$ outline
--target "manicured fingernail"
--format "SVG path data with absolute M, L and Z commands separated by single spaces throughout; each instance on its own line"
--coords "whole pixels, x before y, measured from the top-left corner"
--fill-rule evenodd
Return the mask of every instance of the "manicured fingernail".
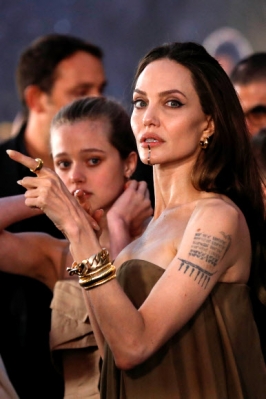
M 17 184 L 22 185 L 21 182 L 21 180 L 19 180 L 18 179 Z
M 94 230 L 99 231 L 100 229 L 99 225 L 96 223 L 92 223 Z

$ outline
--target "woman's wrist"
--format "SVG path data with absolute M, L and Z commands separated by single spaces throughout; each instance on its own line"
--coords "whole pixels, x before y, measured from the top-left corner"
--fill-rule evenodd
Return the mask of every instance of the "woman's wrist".
M 83 209 L 79 204 L 75 202 L 71 202 L 67 207 L 64 212 L 60 218 L 60 225 L 59 227 L 68 239 L 69 241 L 79 243 L 84 235 L 85 237 L 90 236 L 91 232 L 93 232 L 91 225 L 93 224 L 89 219 L 88 221 L 88 216 Z
M 110 260 L 109 252 L 106 248 L 102 248 L 101 251 L 95 254 L 79 263 L 74 261 L 71 268 L 66 268 L 70 276 L 75 275 L 75 274 L 79 276 L 79 283 L 81 287 L 87 290 L 97 287 L 108 282 L 116 277 L 116 269 Z
M 64 233 L 70 243 L 70 248 L 73 259 L 77 262 L 81 262 L 84 259 L 88 258 L 92 255 L 101 251 L 101 247 L 98 239 L 95 232 L 92 228 L 87 222 L 82 223 L 80 220 L 78 223 L 74 223 L 73 222 L 68 224 L 67 231 Z

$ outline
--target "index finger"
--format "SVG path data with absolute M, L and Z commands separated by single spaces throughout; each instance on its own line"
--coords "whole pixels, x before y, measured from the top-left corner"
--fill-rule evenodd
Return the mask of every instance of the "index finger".
M 137 190 L 138 186 L 138 182 L 135 180 L 128 180 L 125 184 L 125 189 L 129 188 L 130 187 L 135 190 Z
M 138 184 L 138 191 L 142 193 L 144 195 L 146 193 L 147 189 L 147 182 L 145 181 L 139 181 Z
M 15 161 L 20 163 L 26 167 L 34 170 L 38 164 L 38 162 L 36 162 L 36 160 L 21 153 L 17 151 L 8 149 L 10 150 L 6 150 L 7 153 L 11 159 Z

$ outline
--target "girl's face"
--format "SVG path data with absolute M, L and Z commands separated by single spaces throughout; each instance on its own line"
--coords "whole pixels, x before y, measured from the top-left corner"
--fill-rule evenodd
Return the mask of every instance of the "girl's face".
M 122 160 L 118 151 L 115 147 L 111 145 L 108 139 L 110 128 L 109 122 L 102 120 L 92 120 L 80 121 L 70 125 L 68 124 L 53 128 L 51 134 L 51 147 L 55 170 L 72 194 L 78 189 L 83 190 L 93 210 L 101 208 L 107 211 L 122 192 L 124 188 L 125 178 L 129 176 L 130 172 L 128 165 L 127 160 Z
M 132 128 L 135 135 L 141 160 L 147 164 L 148 153 L 150 152 L 150 163 L 153 164 L 175 165 L 189 161 L 195 161 L 198 153 L 201 149 L 199 145 L 200 140 L 209 136 L 213 133 L 213 124 L 210 118 L 203 113 L 198 96 L 193 84 L 191 73 L 187 68 L 176 62 L 168 59 L 160 59 L 149 64 L 140 75 L 137 81 L 133 96 L 133 101 L 134 107 L 131 119 Z

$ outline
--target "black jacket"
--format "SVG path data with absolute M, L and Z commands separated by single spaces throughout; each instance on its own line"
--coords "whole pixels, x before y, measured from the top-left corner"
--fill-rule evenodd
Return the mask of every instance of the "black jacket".
M 43 284 L 31 278 L 0 272 L 0 316 L 1 320 L 0 337 L 0 351 L 10 379 L 20 398 L 25 399 L 35 398 L 42 399 L 58 399 L 63 398 L 63 378 L 54 368 L 50 357 L 49 336 L 51 315 L 50 304 L 52 297 L 52 292 Z M 22 194 L 26 191 L 22 186 L 18 185 L 16 181 L 28 175 L 33 175 L 29 169 L 10 159 L 6 152 L 7 149 L 13 149 L 28 155 L 23 140 L 25 128 L 25 124 L 18 135 L 0 144 L 0 197 Z M 45 232 L 59 238 L 63 238 L 61 233 L 45 215 L 40 215 L 12 225 L 7 229 L 12 232 L 35 231 Z

